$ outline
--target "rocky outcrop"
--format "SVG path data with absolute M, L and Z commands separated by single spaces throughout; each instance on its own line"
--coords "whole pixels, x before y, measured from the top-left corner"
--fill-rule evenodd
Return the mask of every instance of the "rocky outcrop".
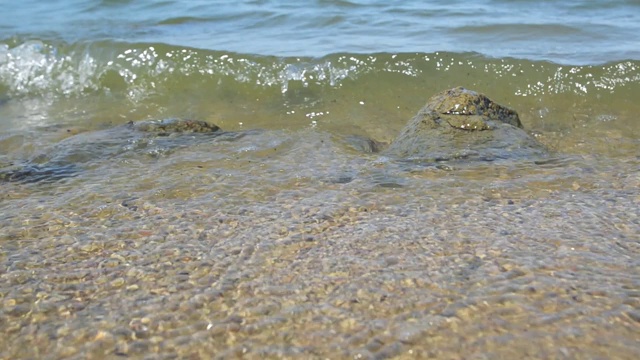
M 382 145 L 374 140 L 355 136 L 345 136 L 344 141 L 351 147 L 364 153 L 380 152 L 386 156 L 408 162 L 475 161 L 490 161 L 502 159 L 518 159 L 541 156 L 546 149 L 524 131 L 518 115 L 514 110 L 496 103 L 479 93 L 459 87 L 436 94 L 427 103 L 409 122 L 387 149 L 381 151 Z M 238 138 L 251 131 L 235 133 L 222 131 L 218 126 L 202 121 L 173 118 L 173 119 L 137 121 L 99 131 L 83 133 L 72 136 L 62 141 L 49 151 L 21 164 L 9 164 L 0 169 L 0 180 L 29 182 L 50 181 L 73 176 L 97 160 L 123 159 L 132 154 L 158 156 L 170 153 L 174 149 L 194 144 L 194 136 L 180 136 L 185 133 L 190 134 L 198 133 L 215 135 L 224 134 L 231 139 Z M 209 141 L 209 137 L 196 136 L 200 140 Z
M 514 110 L 496 103 L 484 95 L 464 88 L 459 87 L 444 91 L 431 97 L 426 104 L 408 123 L 384 154 L 404 159 L 424 161 L 475 160 L 491 160 L 511 158 L 521 158 L 544 153 L 544 148 L 524 131 L 518 115 Z

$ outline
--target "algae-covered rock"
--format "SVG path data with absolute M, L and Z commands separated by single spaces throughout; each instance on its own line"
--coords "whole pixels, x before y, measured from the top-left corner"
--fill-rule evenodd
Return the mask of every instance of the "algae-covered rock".
M 217 125 L 208 123 L 203 121 L 174 118 L 168 118 L 170 119 L 150 120 L 140 121 L 136 122 L 132 121 L 125 125 L 133 130 L 150 133 L 155 133 L 161 136 L 176 133 L 210 133 L 217 132 L 221 129 Z
M 519 158 L 543 154 L 546 150 L 523 130 L 518 114 L 510 108 L 497 104 L 484 95 L 464 88 L 460 87 L 444 91 L 431 97 L 425 106 L 412 118 L 384 154 L 404 159 L 426 161 L 441 161 L 462 159 L 491 161 L 496 159 Z

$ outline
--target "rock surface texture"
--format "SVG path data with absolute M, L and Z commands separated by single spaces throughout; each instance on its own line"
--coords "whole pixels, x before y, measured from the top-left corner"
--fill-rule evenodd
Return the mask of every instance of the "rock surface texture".
M 482 160 L 489 161 L 503 159 L 521 158 L 543 154 L 546 150 L 523 130 L 518 114 L 510 108 L 497 104 L 484 95 L 461 87 L 457 87 L 437 94 L 430 98 L 426 105 L 416 114 L 383 154 L 410 160 L 429 161 L 470 160 Z

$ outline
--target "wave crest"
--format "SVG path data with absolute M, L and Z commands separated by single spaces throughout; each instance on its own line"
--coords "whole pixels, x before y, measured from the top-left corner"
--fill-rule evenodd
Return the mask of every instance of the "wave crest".
M 12 97 L 40 95 L 73 96 L 97 92 L 124 94 L 134 101 L 159 93 L 189 87 L 208 91 L 226 87 L 242 88 L 249 87 L 254 91 L 278 91 L 285 95 L 293 89 L 308 88 L 337 89 L 349 82 L 362 83 L 372 86 L 384 86 L 388 80 L 402 83 L 402 79 L 428 83 L 444 83 L 440 87 L 492 83 L 499 87 L 511 89 L 516 96 L 536 96 L 548 94 L 570 93 L 581 95 L 597 92 L 611 93 L 628 86 L 637 86 L 640 81 L 640 62 L 628 61 L 596 66 L 568 66 L 508 58 L 498 59 L 487 58 L 474 53 L 335 54 L 320 58 L 258 56 L 171 46 L 163 44 L 134 44 L 107 42 L 84 44 L 56 44 L 32 40 L 13 46 L 0 42 L 0 91 Z

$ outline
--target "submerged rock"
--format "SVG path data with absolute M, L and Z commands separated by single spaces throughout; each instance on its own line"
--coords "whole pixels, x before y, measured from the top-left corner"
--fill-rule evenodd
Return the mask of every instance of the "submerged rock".
M 408 123 L 383 154 L 404 159 L 422 161 L 477 160 L 490 161 L 500 159 L 522 158 L 544 154 L 546 149 L 523 130 L 518 114 L 510 108 L 497 104 L 484 95 L 464 88 L 459 87 L 444 91 L 431 97 L 427 103 Z
M 194 140 L 180 135 L 200 133 L 205 134 L 216 134 L 223 133 L 218 126 L 202 121 L 174 118 L 169 119 L 137 121 L 99 131 L 82 133 L 70 137 L 55 145 L 51 151 L 41 154 L 22 164 L 9 164 L 0 169 L 0 181 L 11 181 L 30 182 L 53 181 L 74 176 L 83 169 L 82 165 L 97 160 L 113 158 L 129 153 L 136 153 L 143 152 L 151 156 L 158 156 L 169 152 L 175 148 L 188 145 Z
M 381 153 L 404 168 L 406 163 L 410 171 L 415 162 L 431 164 L 446 161 L 454 161 L 467 163 L 505 159 L 537 158 L 546 153 L 544 147 L 524 131 L 518 115 L 514 110 L 496 103 L 479 93 L 459 87 L 436 94 L 427 103 L 408 123 L 395 140 L 384 150 L 382 144 L 374 140 L 358 136 L 342 136 L 342 142 L 361 153 Z M 89 168 L 97 161 L 108 161 L 141 155 L 160 156 L 171 153 L 174 149 L 191 145 L 199 141 L 211 141 L 205 134 L 223 135 L 219 139 L 237 139 L 252 131 L 237 132 L 222 132 L 218 126 L 201 121 L 174 118 L 170 119 L 133 122 L 105 130 L 82 133 L 70 137 L 57 144 L 48 152 L 21 164 L 9 164 L 0 169 L 0 180 L 31 182 L 48 181 L 74 176 L 80 171 Z M 384 167 L 372 177 L 374 182 L 394 186 L 398 184 Z M 357 175 L 351 173 L 347 176 L 338 175 L 336 182 L 342 183 L 349 182 Z M 199 133 L 206 136 L 185 135 Z

